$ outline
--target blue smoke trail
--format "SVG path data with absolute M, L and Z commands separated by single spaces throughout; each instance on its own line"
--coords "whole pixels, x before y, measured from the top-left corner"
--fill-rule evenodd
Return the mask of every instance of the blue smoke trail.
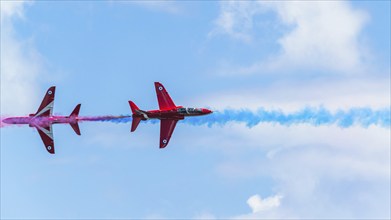
M 344 128 L 356 125 L 366 127 L 373 125 L 390 128 L 391 122 L 391 116 L 390 109 L 385 109 L 373 110 L 370 108 L 353 108 L 345 111 L 343 110 L 339 110 L 332 112 L 322 107 L 314 108 L 308 107 L 299 111 L 291 113 L 285 113 L 280 110 L 266 110 L 262 108 L 257 111 L 243 110 L 235 110 L 229 109 L 221 111 L 216 111 L 212 114 L 201 117 L 189 117 L 182 121 L 181 122 L 193 125 L 206 125 L 210 127 L 213 125 L 224 125 L 229 122 L 235 122 L 244 123 L 250 128 L 261 123 L 271 123 L 283 125 L 308 124 L 316 126 L 323 125 L 330 125 L 335 124 L 340 127 Z M 129 123 L 133 120 L 130 115 L 124 115 L 122 116 L 111 116 L 93 117 L 85 121 L 106 121 L 116 123 Z M 148 123 L 157 123 L 157 120 L 149 120 Z
M 314 126 L 335 124 L 344 128 L 356 125 L 367 127 L 371 125 L 376 125 L 389 128 L 391 122 L 390 109 L 373 110 L 370 108 L 353 108 L 347 111 L 339 110 L 333 113 L 323 107 L 315 108 L 308 107 L 299 111 L 291 113 L 284 113 L 280 110 L 270 110 L 260 109 L 255 112 L 248 110 L 226 110 L 202 117 L 197 117 L 189 118 L 185 123 L 196 125 L 200 125 L 207 124 L 209 127 L 215 124 L 219 125 L 223 125 L 229 122 L 242 122 L 246 123 L 246 126 L 250 128 L 261 123 L 273 123 L 282 125 L 307 124 L 314 125 Z

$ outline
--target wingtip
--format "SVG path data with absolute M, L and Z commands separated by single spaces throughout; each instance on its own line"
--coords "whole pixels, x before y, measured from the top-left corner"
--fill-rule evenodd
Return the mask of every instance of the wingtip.
M 161 149 L 165 148 L 168 144 L 168 142 L 167 140 L 165 144 L 164 141 L 166 140 L 164 140 L 160 142 L 160 144 L 159 148 Z
M 55 86 L 51 86 L 47 91 L 47 95 L 52 96 L 54 96 L 55 92 Z

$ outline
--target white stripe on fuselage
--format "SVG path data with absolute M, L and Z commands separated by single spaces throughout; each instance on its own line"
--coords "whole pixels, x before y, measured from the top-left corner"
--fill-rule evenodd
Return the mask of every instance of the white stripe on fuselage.
M 141 110 L 136 110 L 136 112 L 142 115 L 144 115 L 142 116 L 146 119 L 149 119 L 148 115 L 143 111 Z

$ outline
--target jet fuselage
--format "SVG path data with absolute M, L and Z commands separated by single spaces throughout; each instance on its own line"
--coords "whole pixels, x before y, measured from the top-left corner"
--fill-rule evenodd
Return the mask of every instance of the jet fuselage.
M 137 114 L 134 114 L 133 117 L 142 117 L 143 120 L 150 119 L 176 119 L 180 120 L 190 116 L 197 116 L 206 115 L 212 113 L 212 111 L 208 109 L 204 108 L 185 108 L 181 106 L 173 109 L 161 110 L 138 111 L 137 110 Z
M 182 106 L 176 106 L 167 91 L 164 87 L 160 82 L 155 82 L 155 88 L 157 96 L 159 106 L 159 110 L 152 110 L 146 111 L 139 109 L 133 101 L 129 101 L 129 104 L 132 111 L 132 123 L 131 132 L 134 132 L 137 128 L 141 120 L 155 119 L 159 119 L 161 121 L 160 126 L 160 141 L 159 148 L 165 148 L 168 144 L 177 122 L 189 116 L 199 116 L 206 115 L 212 113 L 212 111 L 208 109 L 204 108 L 185 108 Z
M 51 86 L 47 91 L 36 113 L 35 114 L 31 114 L 27 117 L 10 117 L 1 121 L 8 124 L 27 124 L 31 127 L 36 128 L 44 144 L 46 149 L 50 154 L 54 154 L 55 152 L 53 136 L 53 132 L 52 125 L 55 124 L 65 123 L 70 125 L 77 135 L 80 135 L 80 130 L 78 124 L 78 116 L 81 104 L 77 105 L 69 116 L 53 116 L 52 111 L 53 111 L 55 92 L 55 87 Z
M 2 122 L 9 124 L 27 124 L 32 127 L 39 126 L 43 127 L 44 126 L 48 126 L 51 124 L 62 124 L 62 123 L 66 124 L 77 123 L 78 121 L 78 117 L 70 116 L 60 116 L 36 117 L 30 116 L 28 117 L 13 117 L 5 118 Z

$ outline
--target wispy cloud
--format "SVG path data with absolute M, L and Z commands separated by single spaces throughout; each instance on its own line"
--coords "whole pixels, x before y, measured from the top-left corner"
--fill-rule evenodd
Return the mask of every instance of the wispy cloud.
M 280 194 L 278 194 L 264 198 L 263 198 L 258 194 L 256 194 L 252 196 L 247 200 L 247 203 L 251 210 L 251 213 L 246 214 L 233 217 L 232 219 L 279 219 L 294 218 L 294 216 L 292 215 L 286 215 L 280 208 L 281 203 L 284 197 Z
M 256 2 L 252 1 L 224 1 L 219 5 L 221 5 L 220 14 L 218 18 L 214 21 L 215 27 L 209 34 L 209 37 L 214 37 L 221 34 L 226 34 L 237 40 L 241 40 L 248 43 L 252 41 L 252 37 L 251 33 L 253 28 L 253 24 L 254 16 L 258 13 L 262 12 L 261 8 L 260 8 Z
M 1 5 L 1 20 L 2 22 L 13 17 L 19 17 L 19 18 L 23 17 L 24 11 L 24 5 L 28 2 L 24 1 L 3 1 L 0 3 Z
M 246 74 L 295 68 L 296 69 L 321 68 L 347 74 L 360 71 L 364 66 L 364 60 L 368 55 L 365 47 L 363 47 L 360 41 L 360 35 L 369 16 L 363 11 L 353 8 L 348 2 L 336 1 L 321 1 L 307 2 L 293 1 L 271 2 L 258 1 L 254 2 L 238 1 L 240 2 L 221 2 L 221 8 L 220 15 L 215 21 L 215 28 L 209 34 L 213 36 L 217 34 L 225 34 L 233 38 L 249 42 L 253 37 L 253 32 L 258 31 L 271 31 L 262 29 L 253 23 L 258 23 L 259 15 L 269 11 L 274 12 L 278 17 L 278 22 L 284 29 L 283 33 L 276 41 L 280 47 L 280 51 L 276 54 L 270 55 L 268 59 L 257 62 L 250 66 L 239 68 L 234 68 L 236 73 Z M 233 67 L 228 67 L 225 72 L 233 72 L 228 69 Z
M 390 87 L 389 80 L 383 79 L 366 77 L 344 78 L 319 78 L 303 80 L 301 79 L 287 79 L 283 77 L 284 79 L 277 78 L 276 82 L 266 83 L 254 83 L 254 87 L 242 88 L 232 88 L 217 92 L 212 93 L 197 99 L 188 101 L 189 105 L 195 103 L 199 105 L 213 106 L 214 109 L 222 110 L 230 108 L 232 109 L 245 108 L 254 111 L 261 107 L 268 109 L 281 109 L 286 112 L 298 111 L 305 106 L 324 106 L 331 111 L 335 111 L 339 109 L 347 110 L 354 107 L 368 107 L 375 109 L 389 108 L 390 104 Z
M 19 19 L 23 19 L 23 9 L 28 3 L 24 1 L 1 1 L 1 84 L 1 110 L 2 114 L 27 114 L 24 111 L 32 108 L 35 100 L 37 99 L 38 76 L 42 69 L 42 58 L 35 48 L 31 40 L 27 39 L 20 39 L 14 31 L 13 24 L 14 20 Z
M 258 219 L 316 218 L 324 216 L 331 218 L 359 218 L 365 216 L 369 218 L 388 218 L 389 214 L 390 170 L 389 163 L 390 143 L 389 130 L 378 127 L 363 128 L 358 126 L 347 129 L 342 129 L 334 125 L 317 127 L 302 124 L 289 126 L 266 124 L 260 124 L 248 130 L 244 124 L 232 123 L 223 128 L 213 127 L 202 134 L 201 141 L 195 140 L 194 146 L 217 149 L 226 152 L 225 158 L 216 169 L 217 173 L 228 180 L 240 180 L 248 182 L 256 182 L 266 191 L 277 192 L 284 197 L 278 207 L 260 212 L 253 212 L 235 217 L 239 219 L 245 219 L 249 218 Z M 268 184 L 263 184 L 264 179 L 273 181 L 271 188 L 267 190 Z M 180 145 L 186 143 L 190 137 L 184 137 Z M 208 138 L 208 134 L 214 137 L 203 143 L 202 139 Z M 358 207 L 367 207 L 359 210 Z
M 252 196 L 247 200 L 247 203 L 250 207 L 251 208 L 253 213 L 260 212 L 272 209 L 277 207 L 280 206 L 281 199 L 284 197 L 281 195 L 277 195 L 268 197 L 263 199 L 257 194 Z
M 151 0 L 153 1 L 115 1 L 113 2 L 120 3 L 127 3 L 137 5 L 141 7 L 143 7 L 150 10 L 163 12 L 171 14 L 177 14 L 181 13 L 183 9 L 180 6 L 177 1 L 165 1 L 167 0 L 159 1 L 155 1 Z

